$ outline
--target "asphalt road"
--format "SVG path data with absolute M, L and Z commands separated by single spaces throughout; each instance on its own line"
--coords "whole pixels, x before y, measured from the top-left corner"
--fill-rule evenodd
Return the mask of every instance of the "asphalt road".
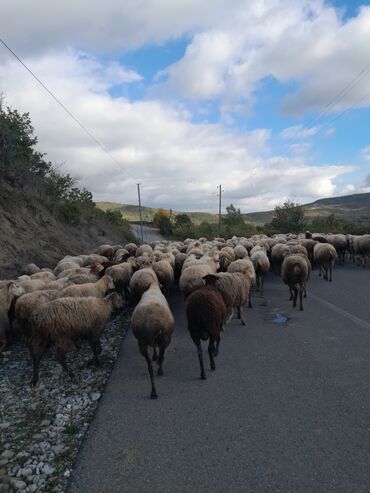
M 69 493 L 159 492 L 253 492 L 368 493 L 370 489 L 370 381 L 370 271 L 347 265 L 335 268 L 333 284 L 323 281 L 313 272 L 303 313 L 291 308 L 287 289 L 279 278 L 269 275 L 265 283 L 265 297 L 253 296 L 253 309 L 247 309 L 248 327 L 240 326 L 235 319 L 223 335 L 215 373 L 211 372 L 206 351 L 207 380 L 201 382 L 196 350 L 188 334 L 181 295 L 174 291 L 170 301 L 176 320 L 174 337 L 165 359 L 164 376 L 157 379 L 158 401 L 149 400 L 150 386 L 145 361 L 140 354 L 132 334 L 128 335 L 77 461 L 69 489 Z
M 162 240 L 163 239 L 159 233 L 157 229 L 153 228 L 143 225 L 143 235 L 144 243 L 150 243 L 158 240 Z M 141 239 L 141 229 L 140 224 L 131 224 L 131 229 L 132 227 L 133 232 L 137 237 L 137 238 Z

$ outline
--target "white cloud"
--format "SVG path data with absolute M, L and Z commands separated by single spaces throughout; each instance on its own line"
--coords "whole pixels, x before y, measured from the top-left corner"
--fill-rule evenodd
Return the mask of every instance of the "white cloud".
M 361 154 L 362 158 L 367 161 L 370 161 L 370 146 L 368 146 L 363 149 L 362 148 Z
M 148 43 L 159 43 L 204 29 L 208 29 L 231 10 L 228 0 L 153 0 L 110 0 L 106 2 L 95 0 L 65 0 L 61 2 L 46 2 L 42 0 L 22 1 L 4 0 L 1 4 L 0 32 L 3 39 L 21 56 L 41 54 L 51 50 L 63 50 L 71 46 L 103 53 L 113 50 L 123 51 L 137 48 Z M 233 7 L 237 9 L 242 0 L 233 0 Z
M 205 99 L 220 98 L 225 100 L 242 99 L 249 102 L 260 81 L 270 76 L 282 83 L 295 81 L 298 85 L 297 90 L 286 96 L 282 107 L 285 113 L 297 116 L 308 110 L 318 111 L 329 102 L 368 64 L 368 47 L 370 43 L 370 6 L 361 8 L 357 16 L 344 21 L 336 10 L 321 0 L 308 1 L 302 0 L 266 0 L 262 2 L 244 2 L 234 7 L 213 25 L 212 29 L 196 32 L 183 58 L 167 69 L 169 79 L 167 85 L 189 99 Z M 369 100 L 356 101 L 368 91 L 368 77 L 364 77 L 345 95 L 326 111 L 340 111 L 353 105 L 364 106 L 369 104 Z
M 122 164 L 124 169 L 119 168 L 62 110 L 18 63 L 10 61 L 0 67 L 1 86 L 5 88 L 9 103 L 21 111 L 29 111 L 39 139 L 40 150 L 47 153 L 48 158 L 58 163 L 65 163 L 63 169 L 82 178 L 80 184 L 93 192 L 95 199 L 131 203 L 136 203 L 136 183 L 141 181 L 143 204 L 189 210 L 213 210 L 217 207 L 216 186 L 221 182 L 225 190 L 224 203 L 235 201 L 246 210 L 265 209 L 282 197 L 294 195 L 303 202 L 319 197 L 332 195 L 336 192 L 335 179 L 351 169 L 345 166 L 310 166 L 303 157 L 287 158 L 272 156 L 269 147 L 271 130 L 262 128 L 241 134 L 217 124 L 193 124 L 190 114 L 179 106 L 174 107 L 157 100 L 151 100 L 132 102 L 124 98 L 113 99 L 108 92 L 117 79 L 110 72 L 121 69 L 115 65 L 102 65 L 93 59 L 71 51 L 62 54 L 49 54 L 37 59 L 25 60 L 35 72 L 75 115 L 112 153 Z M 127 76 L 123 67 L 121 83 L 139 79 L 136 75 Z
M 305 139 L 314 135 L 319 131 L 319 127 L 315 127 L 307 128 L 303 127 L 303 125 L 297 125 L 289 127 L 288 127 L 284 129 L 281 133 L 281 137 L 284 139 L 289 140 L 300 140 Z
M 334 136 L 335 135 L 335 131 L 336 131 L 334 127 L 329 128 L 325 133 L 325 136 L 328 138 L 330 138 Z

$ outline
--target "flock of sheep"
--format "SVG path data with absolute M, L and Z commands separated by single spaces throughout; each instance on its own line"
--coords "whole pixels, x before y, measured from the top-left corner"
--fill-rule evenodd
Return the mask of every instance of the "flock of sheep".
M 280 276 L 289 289 L 294 308 L 299 297 L 299 308 L 303 311 L 303 302 L 312 266 L 318 266 L 324 279 L 332 281 L 332 269 L 336 260 L 344 261 L 347 256 L 364 267 L 370 256 L 370 235 L 357 236 L 347 235 L 324 235 L 307 233 L 304 235 L 277 235 L 273 237 L 255 235 L 250 238 L 236 237 L 229 239 L 217 238 L 212 241 L 206 239 L 178 241 L 157 241 L 151 244 L 100 245 L 93 254 L 64 257 L 53 270 L 30 264 L 25 267 L 23 275 L 14 280 L 0 280 L 0 353 L 10 340 L 20 336 L 29 349 L 33 365 L 32 385 L 38 382 L 40 360 L 50 346 L 54 346 L 56 358 L 72 379 L 73 375 L 67 363 L 66 354 L 72 346 L 79 350 L 81 340 L 86 340 L 90 345 L 93 357 L 87 364 L 99 365 L 100 338 L 113 311 L 124 309 L 124 297 L 135 306 L 131 320 L 131 329 L 138 342 L 140 352 L 146 359 L 151 382 L 151 398 L 157 398 L 152 362 L 157 361 L 158 375 L 162 375 L 165 350 L 169 346 L 175 323 L 168 301 L 170 287 L 176 283 L 184 296 L 189 333 L 197 349 L 202 379 L 206 379 L 201 342 L 207 340 L 210 366 L 214 370 L 223 327 L 232 319 L 235 307 L 241 323 L 245 325 L 245 305 L 251 306 L 250 296 L 252 287 L 263 293 L 265 274 L 271 270 Z

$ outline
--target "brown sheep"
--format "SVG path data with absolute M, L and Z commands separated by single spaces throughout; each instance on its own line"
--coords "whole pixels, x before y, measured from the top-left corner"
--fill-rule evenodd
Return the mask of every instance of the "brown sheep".
M 294 254 L 286 257 L 283 262 L 281 270 L 281 273 L 284 283 L 288 285 L 290 292 L 290 301 L 293 300 L 293 307 L 296 307 L 297 298 L 299 292 L 300 302 L 300 310 L 303 310 L 303 303 L 302 299 L 303 293 L 306 298 L 306 284 L 309 276 L 308 263 L 308 259 L 306 260 L 302 254 Z
M 71 285 L 65 288 L 60 291 L 58 296 L 59 298 L 66 297 L 92 297 L 103 298 L 107 292 L 107 291 L 115 289 L 114 283 L 112 279 L 109 275 L 104 275 L 100 280 L 94 283 L 79 284 L 75 285 Z
M 167 260 L 161 260 L 153 264 L 153 269 L 157 276 L 162 291 L 166 298 L 168 298 L 170 292 L 170 288 L 174 281 L 174 272 L 172 267 Z
M 147 290 L 152 283 L 158 284 L 158 279 L 154 271 L 151 267 L 146 267 L 137 271 L 132 275 L 129 286 L 129 290 L 131 297 L 133 303 L 138 303 L 141 298 L 142 294 Z
M 15 305 L 15 317 L 17 324 L 17 329 L 27 345 L 30 346 L 31 334 L 31 329 L 30 320 L 33 310 L 42 304 L 56 299 L 59 291 L 54 289 L 37 291 L 25 294 L 18 299 Z
M 223 323 L 226 317 L 226 307 L 221 294 L 215 286 L 204 286 L 189 294 L 186 300 L 185 308 L 190 335 L 197 349 L 201 373 L 201 379 L 206 379 L 201 342 L 209 339 L 208 351 L 210 360 L 210 365 L 212 370 L 216 369 L 214 358 L 218 353 Z
M 329 281 L 332 282 L 332 269 L 335 263 L 337 255 L 336 248 L 335 250 L 334 246 L 328 243 L 317 243 L 314 248 L 314 258 L 315 262 L 319 265 L 320 269 L 319 276 L 323 275 L 323 279 L 328 280 L 328 270 L 329 272 Z
M 66 362 L 66 354 L 72 343 L 80 339 L 87 339 L 93 352 L 93 357 L 89 364 L 93 363 L 98 366 L 99 362 L 98 356 L 101 351 L 100 337 L 113 310 L 121 309 L 123 305 L 122 297 L 116 293 L 112 293 L 105 298 L 88 297 L 84 298 L 60 298 L 38 306 L 31 314 L 31 338 L 30 351 L 33 363 L 33 377 L 31 383 L 33 387 L 38 382 L 40 361 L 47 348 L 52 344 L 55 348 L 56 356 L 66 373 L 73 379 L 73 374 Z
M 4 350 L 7 344 L 7 332 L 11 329 L 11 324 L 9 314 L 13 301 L 19 296 L 24 295 L 24 290 L 18 286 L 16 282 L 12 281 L 7 281 L 5 285 L 0 290 L 0 353 Z
M 234 273 L 222 273 L 207 275 L 204 278 L 206 285 L 213 285 L 219 290 L 223 298 L 226 308 L 226 317 L 225 322 L 228 323 L 231 319 L 233 315 L 233 310 L 236 306 L 238 317 L 243 325 L 247 325 L 244 316 L 244 307 L 249 300 L 250 282 L 248 278 L 241 272 L 236 272 Z
M 143 294 L 139 303 L 136 307 L 132 315 L 131 326 L 132 331 L 138 342 L 139 348 L 141 353 L 146 359 L 151 382 L 151 399 L 157 398 L 152 365 L 149 353 L 149 347 L 153 348 L 153 361 L 158 361 L 159 368 L 157 374 L 159 376 L 163 375 L 163 364 L 165 351 L 170 343 L 174 325 L 174 319 L 165 297 L 161 292 L 157 283 L 153 283 L 149 287 Z M 160 353 L 157 356 L 157 347 Z

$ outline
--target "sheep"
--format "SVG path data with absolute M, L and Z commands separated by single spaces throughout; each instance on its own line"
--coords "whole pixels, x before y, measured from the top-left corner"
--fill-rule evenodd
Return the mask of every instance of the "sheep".
M 198 260 L 197 259 L 195 264 L 186 266 L 187 261 L 184 263 L 183 270 L 179 280 L 179 288 L 183 293 L 185 298 L 193 291 L 203 285 L 203 277 L 208 274 L 216 273 L 219 266 L 217 259 L 213 258 L 207 258 L 202 261 L 202 259 Z
M 33 280 L 38 279 L 42 280 L 46 283 L 53 281 L 57 278 L 56 277 L 52 272 L 45 271 L 41 271 L 31 275 L 30 278 Z
M 145 254 L 150 255 L 153 253 L 153 249 L 150 245 L 144 244 L 142 245 L 141 245 L 137 248 L 135 253 L 135 257 L 139 257 Z
M 109 260 L 113 259 L 114 253 L 115 253 L 113 247 L 109 244 L 102 244 L 104 245 L 100 245 L 93 253 L 96 254 L 101 255 L 108 258 Z
M 136 251 L 138 247 L 137 246 L 135 243 L 129 243 L 125 245 L 124 246 L 123 248 L 129 252 L 130 256 L 135 256 Z
M 19 282 L 19 286 L 23 288 L 26 293 L 27 293 L 40 290 L 47 289 L 47 282 L 41 279 L 34 279 L 36 280 L 29 279 L 31 280 L 26 280 Z
M 242 325 L 247 325 L 244 316 L 244 307 L 249 300 L 250 282 L 248 278 L 241 272 L 236 272 L 234 273 L 222 273 L 206 275 L 204 278 L 206 285 L 213 285 L 219 290 L 223 298 L 226 308 L 226 318 L 225 322 L 228 323 L 231 319 L 233 315 L 233 311 L 234 307 L 237 307 L 237 311 L 238 317 L 241 321 Z
M 300 244 L 305 247 L 307 251 L 307 255 L 309 259 L 312 266 L 313 268 L 314 264 L 314 258 L 313 251 L 315 244 L 316 246 L 316 241 L 309 238 L 305 238 L 300 240 Z
M 343 234 L 336 234 L 332 235 L 328 235 L 327 238 L 328 242 L 332 245 L 333 245 L 336 250 L 338 255 L 341 262 L 344 262 L 347 249 L 347 240 L 345 235 Z
M 93 358 L 88 364 L 94 363 L 97 367 L 99 363 L 98 355 L 101 353 L 100 337 L 104 330 L 112 311 L 122 309 L 123 305 L 122 297 L 116 293 L 112 293 L 105 298 L 85 297 L 86 298 L 72 297 L 59 298 L 41 305 L 34 309 L 31 315 L 31 328 L 30 351 L 33 364 L 33 375 L 31 383 L 35 387 L 39 377 L 39 367 L 40 361 L 47 348 L 51 345 L 55 346 L 55 353 L 58 360 L 67 374 L 73 379 L 73 374 L 66 362 L 66 353 L 72 343 L 80 339 L 86 339 L 90 345 L 93 353 Z
M 300 303 L 300 310 L 303 310 L 303 303 L 302 299 L 303 293 L 306 298 L 306 284 L 309 274 L 307 262 L 303 255 L 299 254 L 293 254 L 285 257 L 282 264 L 281 273 L 283 282 L 289 286 L 290 294 L 290 301 L 293 300 L 293 308 L 297 307 L 296 306 L 299 291 Z
M 209 340 L 208 350 L 210 361 L 210 365 L 212 370 L 216 369 L 214 358 L 218 353 L 221 336 L 220 336 L 226 315 L 226 307 L 221 294 L 215 286 L 208 285 L 201 287 L 190 294 L 186 300 L 185 308 L 190 335 L 197 349 L 201 373 L 201 379 L 206 379 L 202 353 L 201 340 Z
M 45 289 L 47 290 L 37 291 L 25 294 L 18 299 L 17 300 L 15 306 L 15 319 L 17 324 L 17 328 L 19 332 L 28 346 L 30 345 L 31 335 L 30 317 L 34 309 L 42 304 L 56 299 L 59 291 L 54 289 Z
M 158 376 L 163 375 L 163 365 L 165 350 L 169 346 L 174 326 L 174 319 L 166 299 L 160 290 L 158 283 L 154 282 L 149 287 L 143 294 L 140 301 L 133 312 L 131 320 L 131 329 L 138 342 L 139 350 L 146 360 L 151 381 L 151 398 L 156 400 L 157 396 L 154 380 L 153 369 L 149 353 L 149 347 L 153 348 L 153 361 L 158 361 Z M 160 353 L 157 356 L 157 347 Z
M 127 262 L 112 266 L 107 268 L 105 272 L 112 277 L 115 287 L 117 291 L 124 291 L 127 295 L 129 285 L 133 274 L 133 266 L 134 260 L 130 260 Z
M 175 256 L 175 268 L 174 270 L 176 282 L 178 282 L 179 279 L 181 274 L 182 268 L 184 263 L 187 258 L 187 254 L 185 253 L 180 253 Z
M 237 259 L 242 259 L 249 256 L 248 251 L 243 245 L 239 244 L 237 245 L 236 245 L 234 249 L 235 257 Z
M 104 275 L 100 280 L 94 283 L 88 283 L 84 284 L 72 285 L 66 287 L 60 291 L 58 296 L 59 298 L 68 297 L 92 297 L 103 298 L 108 290 L 113 290 L 115 287 L 114 283 L 112 279 L 109 275 Z
M 253 264 L 255 270 L 256 276 L 256 287 L 259 292 L 263 295 L 264 281 L 264 277 L 266 273 L 270 271 L 270 263 L 267 254 L 262 250 L 256 250 L 251 256 L 251 260 Z
M 7 332 L 10 330 L 11 326 L 9 315 L 10 310 L 13 302 L 16 298 L 24 294 L 24 290 L 18 286 L 16 282 L 12 281 L 8 281 L 6 285 L 0 289 L 0 353 L 4 350 L 7 344 Z
M 149 287 L 153 283 L 159 284 L 158 279 L 154 271 L 151 267 L 146 267 L 139 270 L 134 273 L 131 278 L 129 285 L 129 291 L 133 302 L 136 303 L 139 301 L 142 295 Z
M 23 274 L 30 276 L 40 271 L 40 268 L 36 265 L 33 263 L 31 263 L 27 265 L 23 268 Z
M 129 258 L 130 256 L 130 254 L 127 249 L 120 248 L 115 251 L 113 259 L 113 262 L 117 263 L 118 262 L 123 262 Z
M 70 260 L 64 260 L 64 259 L 58 263 L 53 272 L 57 277 L 64 271 L 71 269 L 77 269 L 81 267 L 82 266 L 78 263 L 74 261 Z
M 157 276 L 159 283 L 161 286 L 162 291 L 166 298 L 169 296 L 170 288 L 174 281 L 174 272 L 172 267 L 167 260 L 161 260 L 153 264 L 153 269 Z
M 327 243 L 317 243 L 314 248 L 314 258 L 315 262 L 319 265 L 320 269 L 319 276 L 323 275 L 323 279 L 328 280 L 328 269 L 329 271 L 329 281 L 332 282 L 332 268 L 334 265 L 337 255 L 336 249 L 331 244 Z
M 304 255 L 308 258 L 308 252 L 306 248 L 303 245 L 299 244 L 295 244 L 291 246 L 290 247 L 290 253 L 293 254 L 300 253 Z
M 354 255 L 356 255 L 361 258 L 361 262 L 364 268 L 366 265 L 366 258 L 370 256 L 370 235 L 368 234 L 366 235 L 354 237 L 353 242 L 353 249 Z
M 228 267 L 227 272 L 231 273 L 238 272 L 242 272 L 247 279 L 248 279 L 250 283 L 250 288 L 256 284 L 256 275 L 255 271 L 254 266 L 250 258 L 245 258 L 243 259 L 239 259 L 232 262 Z M 251 296 L 251 289 L 249 292 L 249 301 L 248 306 L 252 309 Z
M 278 244 L 274 245 L 271 251 L 271 261 L 274 271 L 276 275 L 280 275 L 281 273 L 281 267 L 284 259 L 286 255 L 290 254 L 290 249 L 288 245 L 280 243 L 276 243 Z
M 227 269 L 231 262 L 235 260 L 235 253 L 233 248 L 229 247 L 223 247 L 219 252 L 220 271 L 224 272 L 228 270 Z

